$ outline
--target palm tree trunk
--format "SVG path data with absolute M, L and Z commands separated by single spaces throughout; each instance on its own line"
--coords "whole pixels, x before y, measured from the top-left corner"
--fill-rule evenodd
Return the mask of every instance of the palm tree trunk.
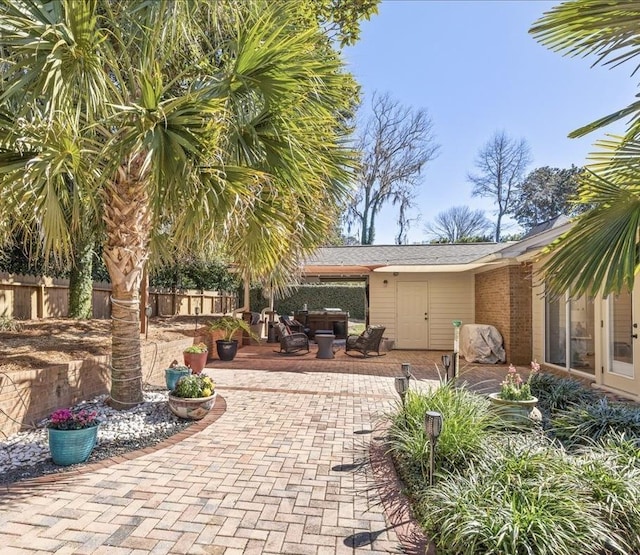
M 117 409 L 126 409 L 143 402 L 139 307 L 140 303 L 139 295 L 144 266 L 147 258 L 150 231 L 149 205 L 144 181 L 139 174 L 139 163 L 134 163 L 121 167 L 115 180 L 106 190 L 105 216 L 107 238 L 103 251 L 103 257 L 109 273 L 112 285 L 112 331 L 111 406 Z
M 70 274 L 68 309 L 68 314 L 70 318 L 83 319 L 92 318 L 93 280 L 92 273 L 95 237 L 93 233 L 87 233 L 88 236 L 80 236 L 74 244 L 74 259 Z

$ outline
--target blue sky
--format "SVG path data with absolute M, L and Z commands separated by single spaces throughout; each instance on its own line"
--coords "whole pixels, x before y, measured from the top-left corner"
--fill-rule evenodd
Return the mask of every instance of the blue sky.
M 465 177 L 474 170 L 474 161 L 479 151 L 495 132 L 503 130 L 512 137 L 527 139 L 533 160 L 529 170 L 543 166 L 566 167 L 585 164 L 596 140 L 604 137 L 604 130 L 580 139 L 566 138 L 570 131 L 631 103 L 637 91 L 638 79 L 631 76 L 632 67 L 607 68 L 591 66 L 593 59 L 564 57 L 542 46 L 528 34 L 528 29 L 543 13 L 558 3 L 542 1 L 470 1 L 382 0 L 378 15 L 362 23 L 361 41 L 343 51 L 349 69 L 362 85 L 365 107 L 374 91 L 387 92 L 405 106 L 427 109 L 433 121 L 436 138 L 441 147 L 439 156 L 426 168 L 418 202 L 422 218 L 409 232 L 409 242 L 426 240 L 423 225 L 448 207 L 465 204 L 484 210 L 492 220 L 494 206 L 489 199 L 471 198 L 471 185 Z M 395 213 L 385 209 L 377 219 L 375 244 L 392 244 L 396 232 Z M 623 126 L 607 128 L 607 133 L 620 133 Z M 515 233 L 519 229 L 514 224 L 504 232 Z

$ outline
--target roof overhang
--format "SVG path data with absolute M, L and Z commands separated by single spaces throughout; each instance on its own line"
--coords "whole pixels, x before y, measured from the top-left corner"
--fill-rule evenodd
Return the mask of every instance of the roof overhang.
M 453 273 L 470 271 L 490 265 L 489 263 L 483 262 L 472 262 L 474 263 L 456 264 L 418 265 L 392 265 L 380 267 L 373 271 L 377 273 Z
M 347 281 L 359 281 L 366 280 L 371 273 L 377 266 L 343 265 L 326 266 L 322 265 L 315 265 L 304 266 L 302 273 L 305 282 L 310 283 L 316 282 Z

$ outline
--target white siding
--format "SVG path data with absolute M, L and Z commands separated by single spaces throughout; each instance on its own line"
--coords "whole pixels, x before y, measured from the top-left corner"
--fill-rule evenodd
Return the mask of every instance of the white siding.
M 373 273 L 370 278 L 370 323 L 386 325 L 385 336 L 397 341 L 397 322 L 396 285 L 397 281 L 427 281 L 429 285 L 429 343 L 427 349 L 453 349 L 453 320 L 460 320 L 464 323 L 475 323 L 474 275 L 467 273 L 441 273 L 429 274 L 409 273 L 396 275 L 384 273 Z M 383 280 L 387 280 L 386 287 Z

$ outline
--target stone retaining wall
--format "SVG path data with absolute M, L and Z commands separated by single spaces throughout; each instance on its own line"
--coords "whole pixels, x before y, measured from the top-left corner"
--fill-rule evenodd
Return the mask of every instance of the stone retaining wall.
M 110 387 L 109 356 L 101 356 L 43 368 L 5 373 L 0 373 L 0 436 L 11 434 L 34 425 L 56 409 L 72 406 L 80 401 L 93 398 L 98 395 L 108 393 Z M 164 385 L 164 371 L 175 358 L 182 364 L 182 350 L 193 343 L 193 337 L 168 342 L 148 343 L 142 347 L 143 382 L 155 385 Z

